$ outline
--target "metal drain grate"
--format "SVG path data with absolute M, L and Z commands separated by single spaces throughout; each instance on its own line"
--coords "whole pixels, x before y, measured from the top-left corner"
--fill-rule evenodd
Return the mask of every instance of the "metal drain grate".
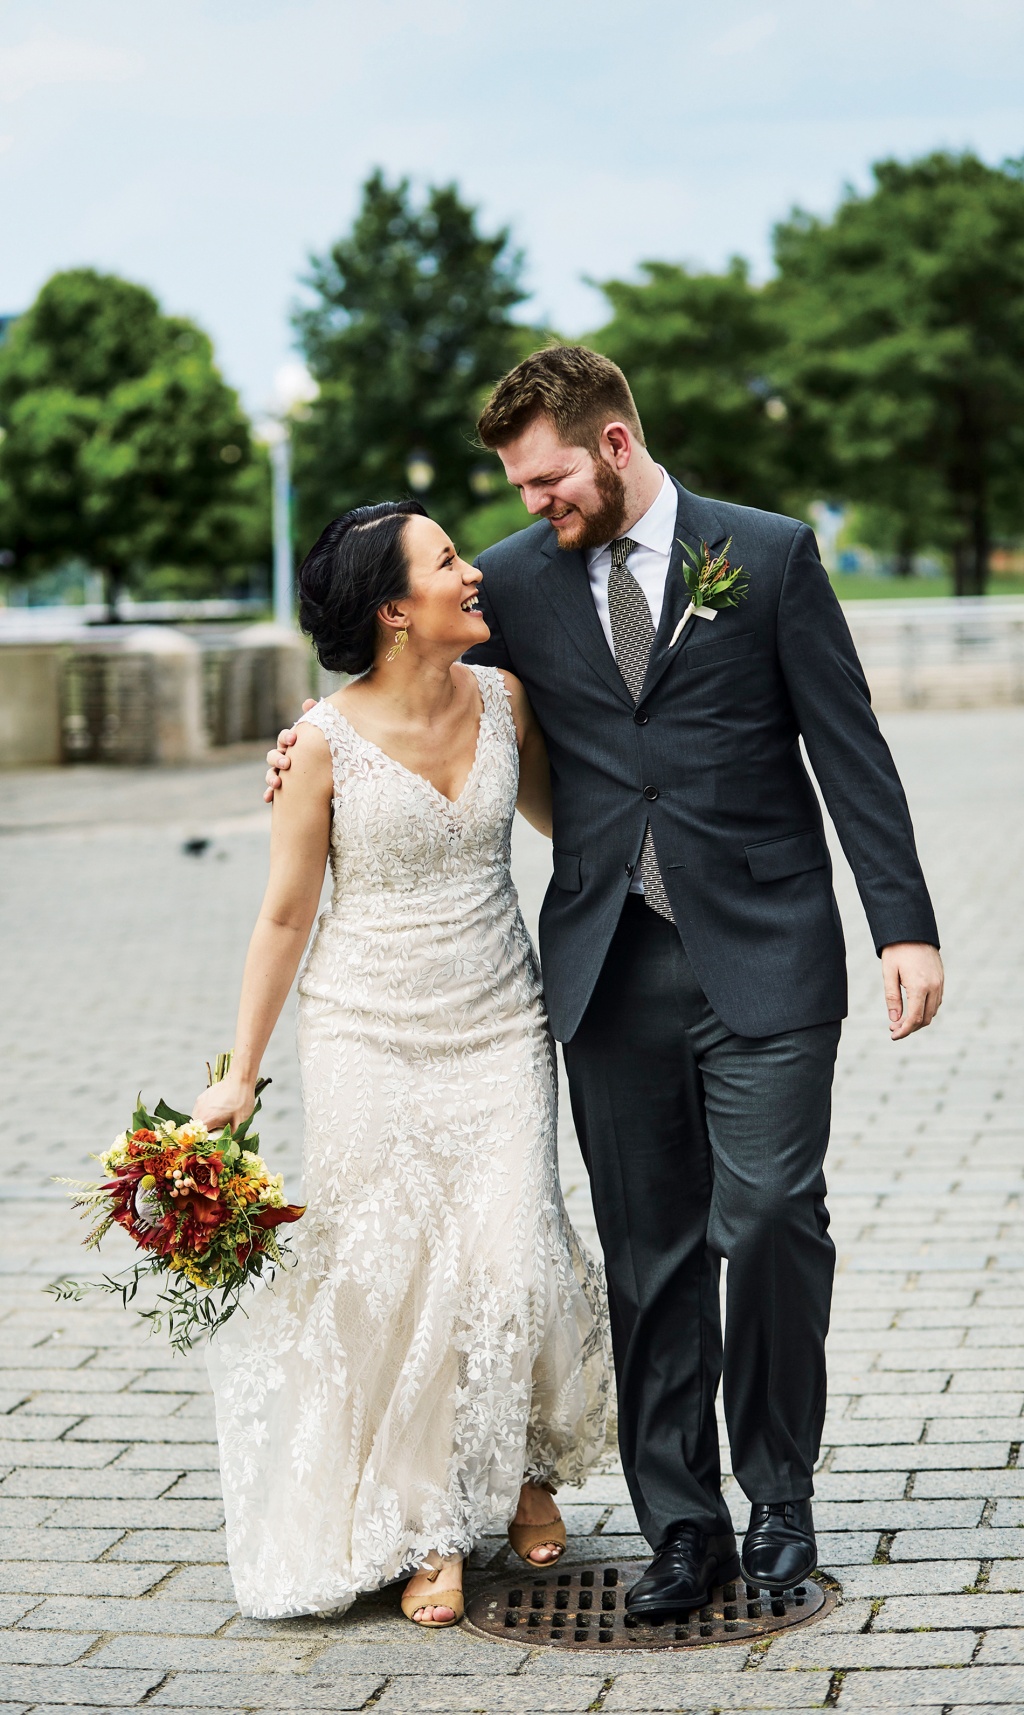
M 837 1598 L 812 1579 L 778 1597 L 738 1581 L 714 1590 L 708 1606 L 658 1622 L 633 1620 L 625 1614 L 625 1593 L 644 1570 L 641 1561 L 611 1563 L 598 1563 L 490 1583 L 469 1600 L 465 1616 L 470 1627 L 491 1638 L 577 1650 L 678 1648 L 715 1643 L 748 1641 L 829 1612 Z

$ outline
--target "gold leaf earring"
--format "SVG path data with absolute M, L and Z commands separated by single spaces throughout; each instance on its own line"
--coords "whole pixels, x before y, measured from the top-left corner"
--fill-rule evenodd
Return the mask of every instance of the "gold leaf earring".
M 393 645 L 386 653 L 386 660 L 391 663 L 401 654 L 408 641 L 408 631 L 405 627 L 396 632 Z

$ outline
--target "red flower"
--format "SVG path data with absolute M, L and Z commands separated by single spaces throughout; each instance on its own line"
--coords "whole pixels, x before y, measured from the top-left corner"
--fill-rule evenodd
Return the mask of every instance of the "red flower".
M 277 1208 L 269 1207 L 252 1216 L 252 1225 L 262 1229 L 273 1229 L 281 1224 L 294 1222 L 301 1218 L 305 1211 L 306 1206 L 287 1205 Z

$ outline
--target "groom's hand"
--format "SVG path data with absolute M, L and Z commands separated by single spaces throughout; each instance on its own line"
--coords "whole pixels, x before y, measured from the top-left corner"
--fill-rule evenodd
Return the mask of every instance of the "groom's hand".
M 278 736 L 276 749 L 271 750 L 267 753 L 268 771 L 266 777 L 266 789 L 263 796 L 265 802 L 272 803 L 276 792 L 281 787 L 281 774 L 290 767 L 289 748 L 295 744 L 297 736 L 296 727 L 281 730 Z M 305 713 L 316 706 L 315 699 L 305 699 L 302 705 L 302 712 Z
M 881 960 L 891 1040 L 897 1041 L 930 1024 L 943 1000 L 944 978 L 943 965 L 938 949 L 929 944 L 908 942 L 888 945 L 882 949 Z

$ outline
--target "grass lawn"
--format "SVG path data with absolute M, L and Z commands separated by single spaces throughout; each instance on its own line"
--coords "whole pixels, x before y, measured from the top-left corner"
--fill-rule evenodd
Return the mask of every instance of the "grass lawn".
M 952 579 L 946 577 L 928 578 L 913 576 L 908 578 L 880 577 L 862 573 L 830 573 L 830 580 L 839 600 L 869 599 L 873 600 L 948 597 L 953 595 Z M 990 579 L 987 594 L 992 597 L 1024 595 L 1024 577 L 1008 575 Z

